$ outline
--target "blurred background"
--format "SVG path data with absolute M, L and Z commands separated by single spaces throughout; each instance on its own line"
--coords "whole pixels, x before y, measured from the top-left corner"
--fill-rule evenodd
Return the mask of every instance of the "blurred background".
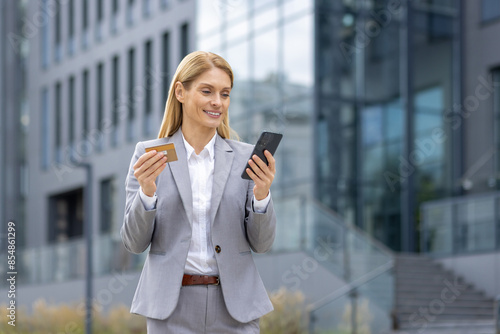
M 106 314 L 119 305 L 130 305 L 146 253 L 134 256 L 123 249 L 119 233 L 125 205 L 125 179 L 136 142 L 157 137 L 170 82 L 178 63 L 188 53 L 195 50 L 213 51 L 227 59 L 236 74 L 230 109 L 231 125 L 245 142 L 254 143 L 263 129 L 285 134 L 276 155 L 278 171 L 272 190 L 278 217 L 277 239 L 271 252 L 254 257 L 275 305 L 275 316 L 262 325 L 273 333 L 497 333 L 499 320 L 495 299 L 500 293 L 500 0 L 1 0 L 0 11 L 0 182 L 1 252 L 7 252 L 7 223 L 12 220 L 16 227 L 17 302 L 30 314 L 39 309 L 41 299 L 51 305 L 79 305 L 85 298 L 87 264 L 91 265 L 92 297 L 99 314 Z M 272 327 L 288 317 L 296 322 L 297 331 Z M 0 280 L 0 295 L 7 296 L 8 281 Z M 7 261 L 0 261 L 3 276 L 8 272 Z

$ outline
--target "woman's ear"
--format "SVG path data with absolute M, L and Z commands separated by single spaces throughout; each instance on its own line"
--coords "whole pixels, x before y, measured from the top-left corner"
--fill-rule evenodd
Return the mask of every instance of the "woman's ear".
M 178 80 L 175 84 L 175 95 L 177 99 L 180 103 L 183 103 L 184 101 L 184 88 L 183 84 L 179 81 Z

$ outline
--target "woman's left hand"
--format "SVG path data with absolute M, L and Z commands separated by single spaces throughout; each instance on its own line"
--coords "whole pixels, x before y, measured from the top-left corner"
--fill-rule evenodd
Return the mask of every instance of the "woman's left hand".
M 247 168 L 246 171 L 255 184 L 253 191 L 256 200 L 262 200 L 267 197 L 275 175 L 276 170 L 275 167 L 275 160 L 270 152 L 266 150 L 264 153 L 269 163 L 267 166 L 265 162 L 256 155 L 253 155 L 249 162 L 251 168 Z

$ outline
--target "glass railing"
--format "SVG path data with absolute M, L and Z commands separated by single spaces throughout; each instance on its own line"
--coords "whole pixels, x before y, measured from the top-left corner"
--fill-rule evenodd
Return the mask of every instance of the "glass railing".
M 453 254 L 463 254 L 495 251 L 500 245 L 498 234 L 500 218 L 500 191 L 491 193 L 438 200 L 424 203 L 421 207 L 422 226 L 421 245 L 422 252 L 431 254 L 435 256 L 445 256 Z
M 300 250 L 306 253 L 320 265 L 344 280 L 346 285 L 335 291 L 325 291 L 324 297 L 308 305 L 310 333 L 335 330 L 344 333 L 352 333 L 354 328 L 369 327 L 372 333 L 390 330 L 391 326 L 391 313 L 393 309 L 394 289 L 393 267 L 394 263 L 392 252 L 354 227 L 346 225 L 341 217 L 319 203 L 306 197 L 279 200 L 275 203 L 278 220 L 276 239 L 273 249 L 274 252 Z
M 44 284 L 61 282 L 74 279 L 81 279 L 85 277 L 86 267 L 86 245 L 84 239 L 80 238 L 69 241 L 45 246 L 39 248 L 35 248 L 20 250 L 16 251 L 16 266 L 19 284 Z M 135 255 L 127 252 L 123 246 L 120 237 L 116 238 L 108 234 L 104 235 L 95 236 L 93 240 L 93 274 L 95 278 L 116 271 L 138 270 L 142 267 L 146 254 Z M 3 268 L 5 260 L 0 263 L 0 268 L 3 272 L 7 272 L 7 268 Z M 3 279 L 0 284 L 0 287 L 4 287 L 6 283 Z
M 359 317 L 365 319 L 358 326 L 365 326 L 366 319 L 370 318 L 369 325 L 374 334 L 381 328 L 390 329 L 390 316 L 393 306 L 394 283 L 392 274 L 393 260 L 392 253 L 383 246 L 368 237 L 361 231 L 344 223 L 342 218 L 317 202 L 306 197 L 294 197 L 274 201 L 278 219 L 276 238 L 272 252 L 293 252 L 302 251 L 315 261 L 314 265 L 321 266 L 342 279 L 346 284 L 340 289 L 330 292 L 328 287 L 324 287 L 325 293 L 321 299 L 313 301 L 308 307 L 312 334 L 318 330 L 340 330 Z M 34 249 L 19 250 L 16 254 L 18 277 L 19 284 L 47 284 L 85 278 L 86 263 L 86 247 L 84 239 L 78 239 Z M 93 240 L 93 276 L 98 277 L 118 271 L 140 270 L 147 254 L 134 255 L 126 251 L 119 236 L 108 235 L 95 236 Z M 5 266 L 5 261 L 1 261 L 0 267 Z M 350 318 L 346 320 L 348 314 L 355 314 Z M 3 272 L 7 272 L 6 268 L 0 268 Z M 5 287 L 5 279 L 1 284 Z

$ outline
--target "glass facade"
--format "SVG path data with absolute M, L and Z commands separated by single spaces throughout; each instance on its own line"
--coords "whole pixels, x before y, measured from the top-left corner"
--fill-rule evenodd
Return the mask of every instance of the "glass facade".
M 273 197 L 292 196 L 309 196 L 312 190 L 312 168 L 313 164 L 312 143 L 313 87 L 314 76 L 313 55 L 314 6 L 312 0 L 306 1 L 245 1 L 232 5 L 231 3 L 217 4 L 205 1 L 197 1 L 197 49 L 214 52 L 224 57 L 232 66 L 235 76 L 234 88 L 231 93 L 230 119 L 232 128 L 236 130 L 242 141 L 254 143 L 262 130 L 284 133 L 284 137 L 276 154 L 278 170 L 273 187 Z
M 459 75 L 458 57 L 454 51 L 460 41 L 457 22 L 460 11 L 456 2 L 446 0 L 410 2 L 408 8 L 400 2 L 385 0 L 357 1 L 272 1 L 256 0 L 216 6 L 206 1 L 198 1 L 197 32 L 198 49 L 219 53 L 229 61 L 235 73 L 235 85 L 231 97 L 231 124 L 245 141 L 252 142 L 262 129 L 285 133 L 283 143 L 277 153 L 279 170 L 274 186 L 275 196 L 297 194 L 313 197 L 343 216 L 346 222 L 359 226 L 394 250 L 418 251 L 419 207 L 420 202 L 449 195 L 453 192 L 452 179 L 456 173 L 454 161 L 458 148 L 444 115 L 460 97 L 454 81 Z
M 482 0 L 482 20 L 485 21 L 489 21 L 494 20 L 500 18 L 500 2 L 499 2 L 495 0 Z
M 408 2 L 408 8 L 399 2 L 381 0 L 377 1 L 317 1 L 315 73 L 316 96 L 315 121 L 316 146 L 321 148 L 316 154 L 315 195 L 324 203 L 390 247 L 395 250 L 417 251 L 419 222 L 418 207 L 424 201 L 452 194 L 453 161 L 456 148 L 452 133 L 444 119 L 445 112 L 452 109 L 453 102 L 460 99 L 452 81 L 459 76 L 454 65 L 457 61 L 453 51 L 460 39 L 455 23 L 459 14 L 456 2 L 439 1 Z

